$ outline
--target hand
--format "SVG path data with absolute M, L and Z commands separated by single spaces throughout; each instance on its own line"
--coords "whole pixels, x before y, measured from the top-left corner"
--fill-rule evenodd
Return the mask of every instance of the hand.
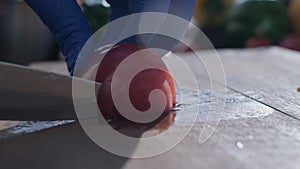
M 75 0 L 25 0 L 32 9 L 39 15 L 42 20 L 49 28 L 54 35 L 65 57 L 66 62 L 71 75 L 73 74 L 75 64 L 79 53 L 81 49 L 85 43 L 92 34 L 92 32 L 87 22 L 83 13 Z M 180 17 L 189 20 L 192 16 L 195 0 L 108 0 L 111 5 L 110 19 L 111 21 L 130 14 L 142 12 L 156 12 L 169 13 Z M 175 44 L 170 46 L 177 46 Z
M 55 37 L 65 57 L 66 62 L 69 70 L 71 74 L 73 74 L 73 70 L 79 53 L 81 49 L 85 43 L 92 34 L 90 27 L 83 13 L 75 0 L 25 0 L 28 5 L 38 14 L 44 23 L 51 31 Z
M 110 13 L 109 20 L 112 21 L 131 14 L 135 14 L 143 12 L 156 12 L 169 14 L 174 15 L 183 19 L 190 21 L 194 10 L 195 0 L 107 0 L 111 5 L 111 9 Z M 138 35 L 130 38 L 126 40 L 125 39 L 126 43 L 132 43 L 140 46 L 144 46 L 150 48 L 155 48 L 157 47 L 166 51 L 172 51 L 180 42 L 171 38 L 167 38 L 164 36 L 158 34 L 146 35 Z M 186 25 L 180 25 L 176 28 L 176 32 L 181 39 L 183 39 L 189 25 L 186 21 Z M 130 18 L 127 22 L 123 22 L 131 26 L 124 25 L 122 30 L 120 30 L 120 34 L 127 31 L 131 31 L 133 30 L 126 30 L 126 27 L 129 27 L 131 29 L 135 29 L 134 25 L 132 24 L 136 24 L 136 29 L 138 28 L 138 24 Z M 161 25 L 157 25 L 157 30 L 166 28 L 167 21 L 166 19 L 166 23 L 161 23 Z M 108 29 L 109 30 L 115 30 L 114 28 Z

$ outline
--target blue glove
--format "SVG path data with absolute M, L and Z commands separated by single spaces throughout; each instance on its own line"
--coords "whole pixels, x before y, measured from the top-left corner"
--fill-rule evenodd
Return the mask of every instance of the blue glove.
M 192 16 L 195 3 L 195 0 L 106 0 L 110 3 L 111 7 L 110 20 L 114 20 L 127 15 L 136 13 L 145 12 L 155 12 L 168 13 L 183 18 L 187 20 L 190 20 Z
M 195 4 L 195 0 L 108 0 L 111 6 L 111 11 L 109 19 L 111 21 L 127 15 L 144 12 L 156 12 L 172 14 L 189 21 L 193 14 Z M 163 49 L 167 52 L 172 50 L 178 45 L 179 41 L 175 39 L 161 35 L 157 34 L 148 34 L 144 35 L 138 35 L 125 39 L 119 43 L 124 43 L 137 44 L 138 46 L 142 46 L 150 48 L 158 48 Z M 184 25 L 178 25 L 178 27 L 172 30 L 177 32 L 179 37 L 183 38 L 186 31 L 189 25 L 190 24 Z M 126 27 L 126 25 L 122 26 L 123 32 L 128 31 L 135 31 L 133 30 L 126 30 L 126 28 L 132 29 L 138 29 L 138 26 L 134 28 L 132 19 L 125 22 L 126 23 L 131 26 Z M 165 29 L 169 27 L 167 21 L 158 28 Z M 116 28 L 110 28 L 107 30 L 116 31 Z M 162 56 L 165 53 L 161 53 Z
M 83 13 L 75 0 L 25 0 L 30 7 L 38 14 L 44 23 L 51 31 L 54 35 L 65 57 L 66 62 L 71 75 L 73 74 L 75 64 L 79 53 L 81 49 L 85 43 L 92 34 L 90 27 Z M 111 5 L 110 17 L 109 20 L 111 21 L 130 14 L 142 12 L 156 12 L 169 13 L 180 17 L 189 20 L 192 16 L 195 0 L 107 0 Z

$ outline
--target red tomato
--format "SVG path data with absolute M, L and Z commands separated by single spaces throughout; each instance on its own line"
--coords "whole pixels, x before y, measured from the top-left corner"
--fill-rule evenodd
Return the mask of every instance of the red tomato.
M 172 76 L 167 72 L 157 69 L 147 69 L 138 73 L 132 80 L 129 87 L 129 91 L 123 91 L 123 85 L 122 81 L 128 79 L 118 79 L 119 83 L 117 84 L 119 89 L 118 89 L 121 94 L 125 94 L 129 93 L 129 97 L 132 104 L 137 110 L 141 111 L 145 111 L 150 108 L 149 97 L 150 92 L 155 89 L 160 89 L 165 95 L 167 99 L 167 104 L 164 111 L 170 111 L 175 104 L 176 100 L 176 95 L 174 82 Z M 98 105 L 103 115 L 106 117 L 118 116 L 119 114 L 113 102 L 111 91 L 112 79 L 113 75 L 117 68 L 124 59 L 135 52 L 144 49 L 146 49 L 135 45 L 123 44 L 111 49 L 106 55 L 103 59 L 99 66 L 96 77 L 96 81 L 104 84 L 100 87 L 98 97 Z M 159 57 L 153 52 L 148 49 L 147 48 L 147 52 L 142 54 L 148 55 L 144 58 L 150 58 L 144 61 L 151 63 L 151 56 L 152 57 Z M 162 60 L 161 64 L 165 66 Z
M 172 52 L 177 53 L 194 52 L 193 51 L 193 49 L 197 49 L 196 45 L 194 44 L 193 44 L 189 46 L 186 45 L 182 43 L 179 43 L 172 51 Z
M 245 47 L 249 48 L 258 47 L 271 46 L 273 44 L 272 40 L 268 38 L 258 37 L 253 37 L 255 38 L 251 38 L 246 41 L 245 46 Z
M 288 34 L 290 35 L 286 35 L 282 41 L 281 41 L 279 45 L 282 47 L 288 48 L 293 50 L 297 50 L 300 51 L 300 37 L 295 34 Z

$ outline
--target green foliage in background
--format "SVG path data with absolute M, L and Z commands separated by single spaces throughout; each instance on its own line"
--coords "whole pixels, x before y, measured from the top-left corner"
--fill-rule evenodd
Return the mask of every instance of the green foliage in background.
M 86 17 L 93 31 L 94 32 L 95 32 L 100 28 L 106 24 L 108 18 L 108 14 L 109 8 L 105 7 L 101 4 L 98 4 L 89 6 L 85 4 L 83 4 L 82 7 Z
M 202 21 L 204 26 L 209 26 L 207 27 L 216 26 L 221 26 L 223 23 L 224 25 L 226 13 L 228 8 L 231 3 L 231 0 L 206 0 L 202 7 L 203 13 L 203 21 Z
M 245 42 L 248 38 L 255 37 L 262 37 L 271 39 L 273 42 L 278 43 L 286 33 L 290 31 L 291 25 L 287 10 L 284 4 L 281 0 L 247 0 L 242 3 L 236 3 L 229 11 L 228 16 L 226 20 L 225 31 L 225 42 L 227 46 L 234 47 L 243 47 Z

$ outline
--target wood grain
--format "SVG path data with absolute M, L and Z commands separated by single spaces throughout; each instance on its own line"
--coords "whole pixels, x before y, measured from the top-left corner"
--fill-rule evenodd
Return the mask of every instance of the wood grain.
M 145 159 L 130 159 L 116 156 L 102 149 L 89 139 L 80 126 L 78 122 L 73 122 L 61 126 L 49 125 L 50 129 L 44 129 L 40 131 L 30 130 L 30 124 L 27 132 L 19 133 L 13 128 L 0 132 L 0 137 L 5 136 L 0 139 L 0 162 L 2 167 L 15 169 L 26 166 L 28 168 L 64 168 L 69 169 L 84 168 L 91 169 L 96 168 L 129 169 L 152 168 L 179 169 L 184 168 L 199 169 L 217 169 L 221 168 L 240 169 L 257 169 L 266 168 L 279 169 L 283 168 L 294 169 L 299 169 L 300 153 L 300 116 L 299 111 L 300 105 L 298 101 L 300 97 L 297 89 L 300 83 L 298 66 L 300 61 L 299 53 L 279 48 L 271 48 L 267 49 L 237 50 L 223 50 L 219 51 L 224 66 L 227 79 L 227 83 L 214 85 L 226 85 L 229 90 L 225 107 L 220 124 L 208 141 L 203 144 L 198 144 L 199 135 L 206 123 L 212 96 L 211 85 L 205 67 L 214 67 L 214 60 L 209 58 L 209 51 L 200 52 L 201 56 L 208 60 L 208 65 L 202 66 L 192 60 L 192 54 L 180 55 L 188 62 L 197 77 L 197 81 L 200 85 L 199 113 L 196 123 L 187 137 L 177 146 L 171 150 L 159 156 Z M 185 128 L 185 124 L 180 122 L 183 113 L 187 114 L 192 112 L 178 112 L 174 122 L 169 124 L 176 126 L 179 130 Z M 150 133 L 155 133 L 157 129 L 153 128 L 142 133 L 141 137 Z M 27 87 L 18 84 L 19 92 L 28 92 Z M 30 75 L 39 78 L 41 74 L 34 71 L 29 71 Z M 71 93 L 62 92 L 61 96 L 54 95 L 55 98 L 64 97 Z M 117 130 L 132 130 L 132 128 L 122 126 Z M 53 93 L 36 93 L 50 97 Z M 6 90 L 10 89 L 10 85 L 5 84 Z M 36 95 L 35 90 L 28 90 Z M 21 72 L 15 72 L 15 76 Z M 44 84 L 36 88 L 47 85 Z M 210 79 L 216 81 L 219 79 Z
M 225 84 L 217 79 L 212 79 L 225 85 L 229 88 L 234 90 L 269 106 L 283 113 L 285 113 L 299 120 L 300 118 L 300 95 L 297 89 L 300 84 L 300 72 L 299 68 L 300 62 L 300 53 L 298 52 L 276 47 L 266 48 L 242 50 L 236 50 L 226 49 L 217 51 L 219 54 L 224 67 L 227 83 Z M 203 59 L 207 60 L 205 67 L 215 67 L 213 58 L 209 57 L 211 52 L 207 51 L 199 52 L 199 54 Z M 200 67 L 196 69 L 197 74 L 208 78 L 206 70 Z M 186 55 L 182 55 L 182 58 L 192 61 L 192 54 L 188 54 Z M 197 68 L 197 65 L 192 66 Z
M 234 93 L 233 97 L 237 98 L 234 102 L 230 101 L 227 103 L 226 113 L 241 115 L 240 108 L 245 107 L 251 103 L 259 107 L 272 110 L 272 113 L 267 115 L 247 117 L 242 117 L 235 119 L 229 118 L 222 120 L 218 128 L 212 137 L 208 141 L 203 144 L 198 143 L 199 134 L 204 124 L 202 120 L 198 119 L 193 129 L 185 139 L 177 146 L 166 153 L 155 157 L 143 159 L 130 159 L 117 156 L 110 153 L 100 148 L 87 137 L 77 122 L 33 133 L 25 134 L 0 140 L 1 149 L 0 154 L 0 158 L 1 166 L 5 168 L 19 168 L 23 166 L 34 168 L 39 168 L 52 169 L 50 168 L 79 169 L 83 168 L 90 169 L 99 167 L 103 168 L 122 169 L 138 169 L 142 168 L 149 169 L 155 168 L 176 169 L 187 168 L 196 169 L 200 168 L 205 169 L 217 169 L 221 168 L 240 169 L 253 169 L 268 168 L 279 169 L 283 168 L 298 169 L 300 157 L 300 123 L 299 121 L 275 111 L 250 99 Z M 186 127 L 175 120 L 175 124 L 179 129 Z

